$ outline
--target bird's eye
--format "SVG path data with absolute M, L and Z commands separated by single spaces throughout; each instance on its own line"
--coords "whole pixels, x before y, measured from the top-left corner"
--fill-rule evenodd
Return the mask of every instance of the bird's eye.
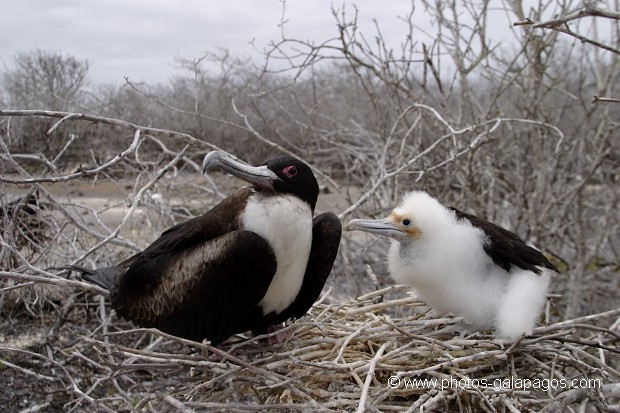
M 411 225 L 411 221 L 408 219 L 404 219 L 402 222 L 402 223 L 405 227 L 409 227 Z
M 293 177 L 297 175 L 297 168 L 294 166 L 287 166 L 287 167 L 283 169 L 283 173 L 288 177 Z

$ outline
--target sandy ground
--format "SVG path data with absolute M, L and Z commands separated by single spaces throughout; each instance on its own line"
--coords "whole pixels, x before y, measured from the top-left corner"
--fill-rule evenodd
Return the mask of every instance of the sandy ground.
M 130 208 L 130 196 L 135 190 L 133 181 L 124 180 L 120 181 L 82 179 L 59 183 L 45 183 L 41 185 L 55 197 L 61 200 L 73 201 L 88 208 L 98 211 L 102 221 L 107 225 L 114 226 L 118 224 Z M 173 181 L 169 179 L 164 179 L 152 190 L 147 191 L 142 198 L 144 204 L 153 203 L 161 203 L 168 207 L 175 208 L 185 207 L 195 215 L 206 212 L 220 199 L 210 193 L 211 188 L 208 182 L 201 175 L 190 175 Z M 340 188 L 341 194 L 326 186 L 322 186 L 316 209 L 316 213 L 328 211 L 339 213 L 351 204 L 346 198 L 359 193 L 359 189 L 346 187 Z M 217 176 L 217 189 L 225 195 L 229 195 L 235 190 L 247 185 L 235 178 L 229 177 Z M 26 190 L 22 187 L 8 186 L 4 188 L 9 201 Z M 147 212 L 139 205 L 134 214 L 140 215 Z

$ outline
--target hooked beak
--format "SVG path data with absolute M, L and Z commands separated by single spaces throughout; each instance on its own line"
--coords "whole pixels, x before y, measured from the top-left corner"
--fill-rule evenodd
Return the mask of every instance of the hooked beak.
M 358 230 L 394 239 L 398 241 L 406 241 L 409 237 L 409 235 L 393 224 L 388 218 L 384 219 L 373 220 L 369 219 L 354 219 L 348 222 L 344 229 L 347 231 L 351 231 Z
M 231 156 L 220 151 L 212 151 L 207 154 L 204 159 L 202 165 L 203 174 L 207 173 L 209 169 L 216 167 L 221 169 L 259 188 L 269 189 L 273 189 L 273 185 L 274 181 L 281 180 L 276 174 L 265 166 L 254 167 L 243 162 L 237 159 L 233 159 Z

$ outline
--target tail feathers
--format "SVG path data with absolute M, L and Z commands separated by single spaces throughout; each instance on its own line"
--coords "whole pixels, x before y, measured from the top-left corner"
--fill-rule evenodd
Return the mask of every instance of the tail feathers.
M 81 272 L 82 279 L 97 285 L 109 291 L 111 288 L 117 276 L 123 270 L 118 267 L 108 267 L 96 269 L 92 269 L 76 265 L 70 265 L 61 268 Z

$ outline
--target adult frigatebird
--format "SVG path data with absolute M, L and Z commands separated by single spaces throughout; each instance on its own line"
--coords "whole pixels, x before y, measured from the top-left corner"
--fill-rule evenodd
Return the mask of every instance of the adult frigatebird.
M 304 315 L 318 297 L 330 272 L 338 250 L 341 233 L 341 222 L 333 213 L 325 213 L 312 218 L 320 189 L 311 169 L 303 162 L 289 156 L 275 156 L 256 168 L 240 162 L 219 151 L 206 154 L 203 163 L 203 174 L 211 167 L 217 167 L 250 183 L 251 187 L 239 190 L 202 215 L 171 227 L 143 251 L 114 266 L 92 270 L 78 266 L 70 266 L 81 272 L 85 279 L 109 290 L 111 305 L 119 315 L 132 321 L 139 326 L 154 327 L 173 335 L 197 341 L 205 339 L 216 345 L 234 334 L 248 331 L 265 332 L 269 327 Z
M 407 194 L 400 205 L 385 219 L 376 220 L 354 219 L 347 224 L 347 230 L 360 230 L 392 238 L 392 243 L 388 253 L 388 265 L 390 274 L 395 281 L 413 287 L 421 299 L 441 313 L 452 312 L 467 319 L 476 330 L 495 329 L 498 337 L 514 341 L 523 334 L 530 334 L 544 305 L 551 272 L 557 270 L 542 253 L 527 244 L 515 234 L 488 221 L 452 208 L 446 208 L 426 192 L 414 191 Z

